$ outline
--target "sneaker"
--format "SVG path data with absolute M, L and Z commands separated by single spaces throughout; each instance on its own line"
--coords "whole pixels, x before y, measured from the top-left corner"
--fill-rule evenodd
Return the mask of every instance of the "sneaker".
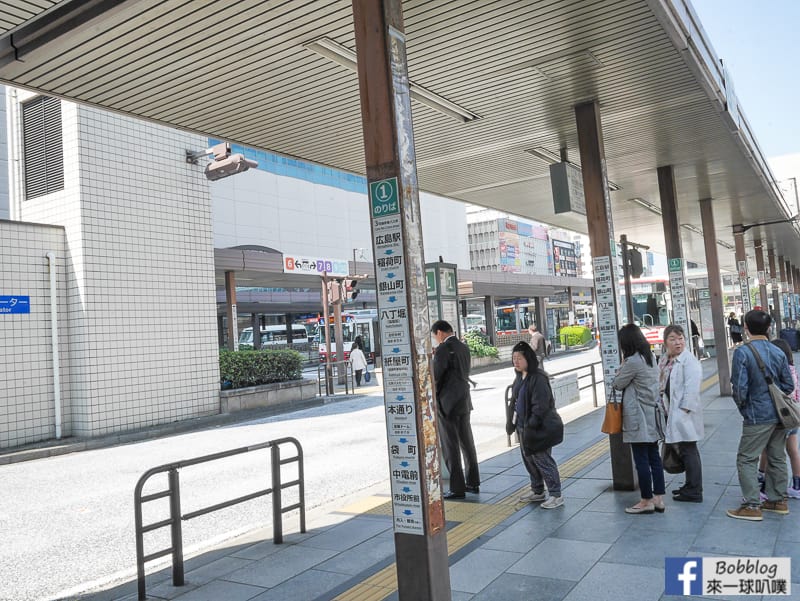
M 760 500 L 763 504 L 763 502 L 768 500 L 768 497 L 765 492 L 761 491 L 760 490 L 759 497 Z
M 791 498 L 798 499 L 800 499 L 800 489 L 794 489 L 796 488 L 789 487 L 787 490 L 787 496 Z
M 542 503 L 541 507 L 545 509 L 551 509 L 559 507 L 563 505 L 564 501 L 563 496 L 550 496 L 546 501 Z
M 763 519 L 761 508 L 743 505 L 736 509 L 730 509 L 725 513 L 730 517 L 737 519 L 752 521 L 762 521 Z
M 778 501 L 771 501 L 767 500 L 762 503 L 762 510 L 780 514 L 785 515 L 789 514 L 788 504 L 786 500 L 783 499 Z
M 540 493 L 536 493 L 532 491 L 520 496 L 519 499 L 520 502 L 541 502 L 545 501 L 547 497 L 544 492 Z

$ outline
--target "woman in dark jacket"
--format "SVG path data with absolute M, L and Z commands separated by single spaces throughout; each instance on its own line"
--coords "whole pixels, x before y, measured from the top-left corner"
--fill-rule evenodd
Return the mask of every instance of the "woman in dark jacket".
M 664 512 L 665 508 L 662 497 L 665 493 L 665 479 L 657 441 L 664 439 L 663 415 L 659 405 L 659 372 L 654 361 L 649 344 L 637 325 L 629 324 L 622 327 L 618 334 L 619 346 L 623 361 L 612 383 L 614 390 L 622 390 L 623 423 L 622 434 L 623 442 L 630 443 L 638 477 L 641 497 L 638 503 L 625 509 L 626 514 L 651 514 L 655 512 Z
M 510 434 L 516 430 L 520 440 L 520 448 L 524 464 L 530 476 L 531 492 L 520 497 L 520 501 L 531 502 L 543 502 L 542 507 L 546 509 L 556 508 L 563 505 L 560 476 L 557 465 L 551 454 L 553 444 L 557 444 L 563 437 L 563 425 L 556 411 L 552 392 L 547 374 L 539 368 L 539 362 L 532 348 L 525 342 L 520 342 L 512 348 L 512 360 L 516 373 L 516 377 L 513 387 L 514 406 L 508 408 L 506 431 Z M 540 440 L 532 440 L 531 432 L 536 433 Z M 527 446 L 525 435 L 526 428 L 529 433 Z M 545 493 L 545 484 L 549 492 L 549 499 Z M 536 445 L 531 449 L 530 444 Z
M 732 344 L 735 345 L 739 344 L 743 342 L 742 327 L 739 321 L 736 317 L 735 312 L 730 312 L 727 323 L 729 327 L 729 331 Z

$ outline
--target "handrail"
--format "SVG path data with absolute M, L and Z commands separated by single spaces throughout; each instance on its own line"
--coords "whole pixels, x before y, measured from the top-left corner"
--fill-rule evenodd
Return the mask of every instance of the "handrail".
M 329 363 L 319 363 L 317 370 L 318 393 L 321 397 L 323 393 L 323 382 L 325 389 L 325 395 L 328 396 L 335 394 L 335 390 L 334 386 L 341 376 L 340 371 L 340 364 L 344 372 L 345 394 L 349 394 L 352 388 L 354 392 L 353 379 L 354 377 L 351 360 L 347 360 L 333 361 Z
M 147 470 L 140 478 L 135 487 L 134 498 L 138 596 L 139 601 L 146 601 L 145 563 L 172 553 L 173 586 L 184 586 L 184 571 L 182 529 L 182 522 L 211 512 L 266 495 L 272 494 L 273 518 L 273 543 L 278 544 L 283 543 L 282 514 L 299 508 L 300 532 L 306 533 L 305 514 L 305 497 L 303 455 L 302 447 L 295 438 L 287 437 L 275 440 L 162 465 Z M 266 448 L 271 450 L 271 487 L 187 513 L 181 514 L 179 469 Z M 142 504 L 169 496 L 170 517 L 147 525 L 143 525 Z M 171 532 L 170 547 L 144 555 L 144 533 L 170 525 Z M 145 484 L 152 475 L 168 472 L 168 489 L 142 496 L 142 492 Z M 292 486 L 298 486 L 299 502 L 286 507 L 282 507 L 281 490 Z M 298 463 L 298 479 L 282 483 L 280 469 L 283 464 Z M 287 443 L 293 444 L 297 452 L 296 456 L 280 459 L 280 445 Z
M 602 372 L 602 366 L 600 371 L 600 379 L 597 379 L 595 367 L 599 365 L 603 366 L 601 361 L 597 361 L 589 364 L 585 364 L 581 366 L 553 373 L 547 372 L 550 378 L 579 371 L 580 369 L 590 368 L 590 372 L 585 374 L 578 375 L 578 380 L 579 384 L 578 388 L 579 392 L 587 388 L 591 387 L 593 392 L 593 406 L 598 408 L 597 385 L 604 382 L 604 378 Z M 587 378 L 587 377 L 591 378 L 591 383 L 584 386 L 579 385 L 581 378 Z

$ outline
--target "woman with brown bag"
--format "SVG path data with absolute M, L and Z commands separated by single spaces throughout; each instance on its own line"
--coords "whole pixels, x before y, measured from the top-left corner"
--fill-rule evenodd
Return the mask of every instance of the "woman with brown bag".
M 618 335 L 620 351 L 623 358 L 622 364 L 612 383 L 614 389 L 622 391 L 623 426 L 622 430 L 623 442 L 630 443 L 638 476 L 641 498 L 638 503 L 625 509 L 625 513 L 640 514 L 664 513 L 665 509 L 662 497 L 665 493 L 665 479 L 657 442 L 664 439 L 663 415 L 659 402 L 659 374 L 648 343 L 639 327 L 629 323 L 621 328 Z

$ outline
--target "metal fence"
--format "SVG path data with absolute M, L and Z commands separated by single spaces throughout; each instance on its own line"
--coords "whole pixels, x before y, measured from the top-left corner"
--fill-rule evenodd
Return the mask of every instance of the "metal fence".
M 163 465 L 149 469 L 140 478 L 135 487 L 134 500 L 136 540 L 138 599 L 142 601 L 146 600 L 145 562 L 172 554 L 173 586 L 184 586 L 184 569 L 182 531 L 182 522 L 240 503 L 271 494 L 273 514 L 273 543 L 283 543 L 282 514 L 299 508 L 300 532 L 306 532 L 305 515 L 303 453 L 300 443 L 294 438 L 288 437 Z M 184 514 L 181 511 L 179 469 L 186 467 L 221 459 L 266 448 L 270 448 L 271 470 L 271 487 Z M 170 518 L 143 525 L 142 504 L 168 497 Z M 170 526 L 170 547 L 144 555 L 144 533 Z M 151 476 L 164 472 L 168 474 L 168 489 L 143 496 L 144 486 Z M 292 486 L 298 486 L 299 499 L 297 503 L 283 507 L 281 491 Z M 284 483 L 281 478 L 281 466 L 297 462 L 298 478 Z M 282 459 L 280 453 L 281 445 L 293 444 L 297 452 L 295 456 Z

